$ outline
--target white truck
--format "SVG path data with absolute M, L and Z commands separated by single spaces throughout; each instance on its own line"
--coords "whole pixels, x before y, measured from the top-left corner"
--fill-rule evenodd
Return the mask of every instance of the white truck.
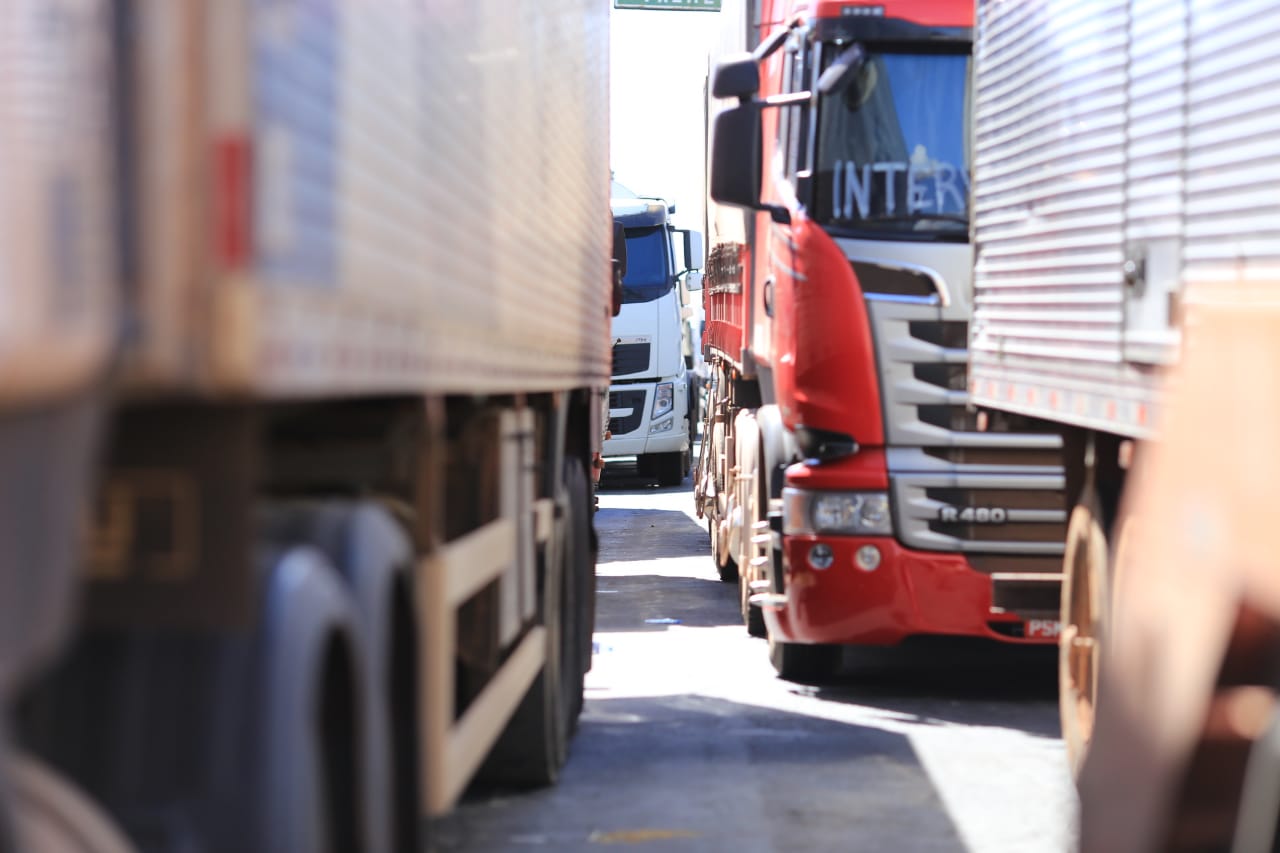
M 0 850 L 419 850 L 425 819 L 449 809 L 473 778 L 541 785 L 556 779 L 580 707 L 593 627 L 595 545 L 588 470 L 602 437 L 601 410 L 609 380 L 608 3 L 604 0 L 487 0 L 426 4 L 324 0 L 0 0 L 0 654 Z
M 609 393 L 609 436 L 604 443 L 604 457 L 635 456 L 639 475 L 656 478 L 661 486 L 678 486 L 689 472 L 698 398 L 692 352 L 698 346 L 690 341 L 688 293 L 701 287 L 702 233 L 673 227 L 668 218 L 675 208 L 658 199 L 619 196 L 617 188 L 611 204 L 614 219 L 626 229 L 627 270 L 623 280 L 623 307 L 612 323 L 612 383 Z M 677 258 L 676 234 L 681 235 L 682 268 Z

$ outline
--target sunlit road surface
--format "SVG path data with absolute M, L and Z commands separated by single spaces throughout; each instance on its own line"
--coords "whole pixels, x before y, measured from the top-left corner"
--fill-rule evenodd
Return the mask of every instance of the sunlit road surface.
M 705 524 L 695 518 L 690 488 L 658 489 L 637 478 L 608 479 L 596 519 L 602 542 L 594 668 L 588 677 L 586 707 L 559 787 L 532 793 L 476 793 L 434 830 L 433 847 L 442 850 L 599 850 L 613 848 L 661 851 L 1065 851 L 1073 847 L 1076 804 L 1058 732 L 1053 651 L 988 646 L 958 648 L 949 643 L 847 656 L 845 671 L 834 686 L 804 687 L 775 678 L 764 641 L 747 637 L 738 612 L 736 586 L 719 582 L 711 562 Z

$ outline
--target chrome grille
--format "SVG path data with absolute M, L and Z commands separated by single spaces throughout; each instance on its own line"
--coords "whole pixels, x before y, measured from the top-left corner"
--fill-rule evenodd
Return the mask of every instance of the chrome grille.
M 962 308 L 869 299 L 867 304 L 874 328 L 889 457 L 888 464 L 900 542 L 915 549 L 966 553 L 1058 557 L 1066 534 L 1059 434 L 1029 431 L 1027 422 L 992 416 L 985 431 L 979 431 L 979 412 L 968 405 L 966 327 Z
M 890 477 L 897 535 L 908 546 L 925 550 L 1032 556 L 1057 556 L 1062 553 L 1066 516 L 1063 500 L 1064 479 L 1059 466 L 1019 462 L 1020 450 L 1013 449 L 1010 464 L 995 464 L 990 454 L 982 464 L 957 464 L 915 448 L 896 448 L 889 451 Z

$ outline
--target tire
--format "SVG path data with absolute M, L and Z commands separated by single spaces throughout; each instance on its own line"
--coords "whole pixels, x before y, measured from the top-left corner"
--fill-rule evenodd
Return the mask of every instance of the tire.
M 20 755 L 10 757 L 7 769 L 15 821 L 16 849 L 34 851 L 57 851 L 61 853 L 132 853 L 136 849 L 115 826 L 104 812 L 66 779 L 33 757 Z
M 318 550 L 306 547 L 289 549 L 273 565 L 264 598 L 266 608 L 259 677 L 263 686 L 259 708 L 252 715 L 259 789 L 255 792 L 257 843 L 245 843 L 240 849 L 257 851 L 342 849 L 369 841 L 362 817 L 366 776 L 358 760 L 365 743 L 360 695 L 364 678 L 358 617 L 349 593 L 331 564 Z
M 739 569 L 736 562 L 726 549 L 721 547 L 718 531 L 713 517 L 708 517 L 708 530 L 711 542 L 712 554 L 720 580 L 725 583 L 737 582 L 739 578 Z
M 1078 777 L 1091 740 L 1096 710 L 1098 675 L 1107 621 L 1107 597 L 1109 593 L 1109 569 L 1107 540 L 1099 521 L 1100 515 L 1096 495 L 1087 490 L 1072 512 L 1068 526 L 1064 556 L 1064 574 L 1060 614 L 1062 630 L 1059 646 L 1059 693 L 1061 725 L 1069 763 L 1074 777 Z
M 750 604 L 751 582 L 761 578 L 762 573 L 756 561 L 763 557 L 772 558 L 772 536 L 769 544 L 761 546 L 752 541 L 757 525 L 768 522 L 765 516 L 769 498 L 769 493 L 764 480 L 764 448 L 762 443 L 757 450 L 756 465 L 755 494 L 743 511 L 749 516 L 748 541 L 743 543 L 744 552 L 739 567 L 740 608 L 744 624 L 751 637 L 766 637 L 767 633 L 761 609 Z
M 363 823 L 365 776 L 358 762 L 364 741 L 358 687 L 362 682 L 358 620 L 350 595 L 330 562 L 315 548 L 280 546 L 265 540 L 259 553 L 256 620 L 253 625 L 224 631 L 153 628 L 96 628 L 83 631 L 57 669 L 25 697 L 18 728 L 25 744 L 110 810 L 123 831 L 147 839 L 147 849 L 191 849 L 244 851 L 373 850 Z
M 696 375 L 691 372 L 687 377 L 688 392 L 687 401 L 687 416 L 690 453 L 697 439 L 697 429 L 700 418 L 699 398 Z
M 361 758 L 368 777 L 363 811 L 370 825 L 370 843 L 375 850 L 417 849 L 418 843 L 418 777 L 416 627 L 409 588 L 414 553 L 406 531 L 383 506 L 373 501 L 290 502 L 271 508 L 262 518 L 266 535 L 274 541 L 305 542 L 321 550 L 346 581 L 360 618 L 362 668 L 368 680 L 360 698 L 364 719 L 376 722 L 366 726 Z
M 567 644 L 565 690 L 568 703 L 568 724 L 570 732 L 575 731 L 583 704 L 585 674 L 591 669 L 596 591 L 596 581 L 591 539 L 592 514 L 588 502 L 589 486 L 581 459 L 571 458 L 566 461 L 565 480 L 567 514 L 564 525 L 564 564 L 569 582 L 564 586 L 575 591 L 572 596 L 567 596 L 566 607 L 573 609 L 573 641 Z
M 762 638 L 768 635 L 761 608 L 750 603 L 749 599 L 751 594 L 748 578 L 744 573 L 739 581 L 740 605 L 742 616 L 748 635 L 753 637 Z
M 545 787 L 554 784 L 567 757 L 567 747 L 582 692 L 581 673 L 577 673 L 582 620 L 575 618 L 575 578 L 570 576 L 571 548 L 560 548 L 561 554 L 546 561 L 540 599 L 541 623 L 545 629 L 546 642 L 543 666 L 477 774 L 477 779 L 484 785 L 511 788 Z M 567 464 L 565 479 L 578 477 Z
M 779 677 L 786 680 L 806 684 L 821 684 L 830 681 L 840 663 L 841 647 L 836 645 L 804 644 L 790 643 L 779 641 L 769 636 L 769 651 L 770 661 Z
M 687 450 L 674 452 L 649 455 L 650 469 L 661 487 L 673 487 L 681 485 L 688 470 L 688 461 Z
M 1263 853 L 1280 849 L 1280 714 L 1273 713 L 1267 727 L 1251 748 L 1243 779 L 1232 849 L 1233 853 Z

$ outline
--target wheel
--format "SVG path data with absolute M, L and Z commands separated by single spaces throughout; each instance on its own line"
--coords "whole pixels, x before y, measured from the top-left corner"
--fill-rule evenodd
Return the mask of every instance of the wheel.
M 591 536 L 591 515 L 588 496 L 589 486 L 581 460 L 571 457 L 566 463 L 565 486 L 567 494 L 567 513 L 564 525 L 565 539 L 564 564 L 569 580 L 565 588 L 574 590 L 574 594 L 567 597 L 566 608 L 571 608 L 574 615 L 573 642 L 566 644 L 565 682 L 568 705 L 570 731 L 574 730 L 583 705 L 584 679 L 591 666 L 596 592 L 596 581 Z
M 683 451 L 649 455 L 650 463 L 649 469 L 656 478 L 660 486 L 667 487 L 679 486 L 683 481 L 688 468 L 687 459 L 687 452 Z
M 840 662 L 841 647 L 836 645 L 804 644 L 783 642 L 769 636 L 769 654 L 771 663 L 779 677 L 791 681 L 808 684 L 819 684 L 830 680 Z
M 759 544 L 755 541 L 759 530 L 769 528 L 765 510 L 768 504 L 768 490 L 763 477 L 764 473 L 760 464 L 765 457 L 763 445 L 758 448 L 756 459 L 757 474 L 754 480 L 754 487 L 743 496 L 749 500 L 744 510 L 750 520 L 747 537 L 743 544 L 744 551 L 739 564 L 739 576 L 740 608 L 744 624 L 749 635 L 755 637 L 765 637 L 767 633 L 761 609 L 750 604 L 751 585 L 754 581 L 763 579 L 763 571 L 758 564 L 761 559 L 773 557 L 772 535 L 767 543 Z
M 689 447 L 692 448 L 697 438 L 697 429 L 700 418 L 699 399 L 696 375 L 690 373 L 688 377 L 687 418 L 689 442 Z
M 35 851 L 62 851 L 66 853 L 132 853 L 135 849 L 101 809 L 71 783 L 42 762 L 29 755 L 10 756 L 7 773 L 13 808 L 17 849 Z
M 713 517 L 708 517 L 708 530 L 711 543 L 713 559 L 716 565 L 719 578 L 723 582 L 728 583 L 737 581 L 739 577 L 739 569 L 737 563 L 729 553 L 729 549 L 724 547 L 720 540 L 720 536 Z
M 744 572 L 739 579 L 740 605 L 744 623 L 749 635 L 753 637 L 765 637 L 767 633 L 761 608 L 750 603 L 750 581 Z
M 362 715 L 377 724 L 364 727 L 367 742 L 361 745 L 368 776 L 363 807 L 375 846 L 391 849 L 417 848 L 418 773 L 417 706 L 417 628 L 409 585 L 413 560 L 412 546 L 406 532 L 385 507 L 373 501 L 283 502 L 262 514 L 264 531 L 272 541 L 304 542 L 321 550 L 346 581 L 360 617 L 362 667 L 370 688 L 361 692 Z
M 540 599 L 541 619 L 546 638 L 544 664 L 476 777 L 484 784 L 519 788 L 548 786 L 556 782 L 567 755 L 568 742 L 581 707 L 585 666 L 583 656 L 589 661 L 589 615 L 586 611 L 585 559 L 589 561 L 590 543 L 587 525 L 573 525 L 574 517 L 586 518 L 586 479 L 579 460 L 567 460 L 563 483 L 568 494 L 569 515 L 560 526 L 560 545 L 546 559 Z M 592 571 L 590 592 L 594 593 L 594 575 Z
M 1061 600 L 1061 616 L 1062 630 L 1059 647 L 1059 690 L 1061 725 L 1069 763 L 1073 774 L 1077 778 L 1091 739 L 1096 709 L 1098 674 L 1106 623 L 1109 567 L 1106 537 L 1101 525 L 1097 499 L 1093 492 L 1087 492 L 1072 512 L 1068 526 L 1064 559 L 1064 576 Z
M 1280 849 L 1280 715 L 1273 713 L 1268 726 L 1251 748 L 1243 781 L 1232 853 L 1264 853 Z
M 258 614 L 254 625 L 225 631 L 97 627 L 83 632 L 55 671 L 24 698 L 17 727 L 25 744 L 110 810 L 123 831 L 146 839 L 148 850 L 204 849 L 245 851 L 372 850 L 365 823 L 366 774 L 359 760 L 366 742 L 361 702 L 365 681 L 360 655 L 359 616 L 340 576 L 320 551 L 309 547 L 284 547 L 262 540 L 259 553 Z
M 556 578 L 554 592 L 547 588 L 544 609 L 547 644 L 543 666 L 478 773 L 477 780 L 488 785 L 524 788 L 548 786 L 555 783 L 567 756 L 568 714 L 565 708 L 566 690 L 562 681 L 562 645 L 564 641 L 560 621 L 561 600 L 560 579 Z

